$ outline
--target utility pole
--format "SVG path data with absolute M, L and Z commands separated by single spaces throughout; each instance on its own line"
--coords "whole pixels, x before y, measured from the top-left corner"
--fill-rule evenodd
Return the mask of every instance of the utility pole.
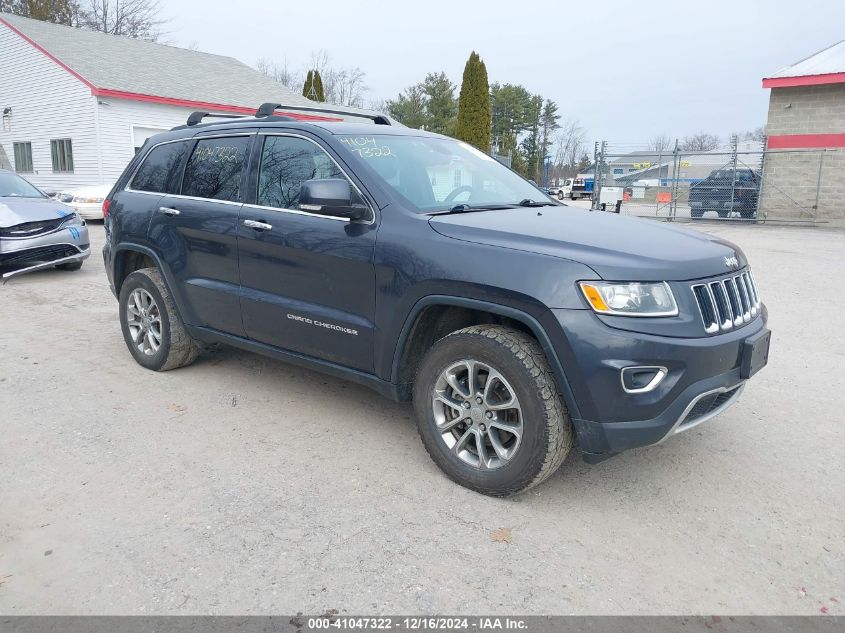
M 731 196 L 730 205 L 728 209 L 728 219 L 733 212 L 736 183 L 736 174 L 738 155 L 738 137 L 735 133 L 731 138 L 732 152 L 732 161 L 731 159 L 733 173 L 732 175 Z
M 591 206 L 591 210 L 599 210 L 599 200 L 602 186 L 604 157 L 607 149 L 607 141 L 595 142 L 594 151 L 594 178 L 593 197 Z

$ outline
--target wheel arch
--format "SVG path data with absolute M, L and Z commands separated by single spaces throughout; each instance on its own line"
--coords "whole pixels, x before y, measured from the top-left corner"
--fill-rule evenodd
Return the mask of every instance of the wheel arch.
M 508 325 L 532 335 L 539 343 L 551 366 L 559 389 L 572 417 L 580 417 L 580 412 L 566 373 L 550 338 L 538 319 L 525 311 L 511 306 L 462 297 L 443 295 L 430 295 L 420 299 L 412 308 L 405 320 L 395 347 L 391 371 L 391 382 L 398 385 L 400 393 L 409 393 L 410 389 L 406 388 L 413 380 L 413 374 L 426 350 L 442 336 L 470 325 L 489 323 Z M 434 310 L 433 317 L 426 317 L 426 312 Z M 479 316 L 492 320 L 478 320 Z
M 131 243 L 121 243 L 115 249 L 112 264 L 113 285 L 115 294 L 119 296 L 122 285 L 128 275 L 137 270 L 147 267 L 157 268 L 161 274 L 164 283 L 174 302 L 179 315 L 184 318 L 185 313 L 183 309 L 184 304 L 168 268 L 164 266 L 162 260 L 153 249 L 142 245 Z

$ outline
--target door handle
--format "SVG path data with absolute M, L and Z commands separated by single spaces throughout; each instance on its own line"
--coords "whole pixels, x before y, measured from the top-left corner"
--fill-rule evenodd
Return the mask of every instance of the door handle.
M 177 216 L 181 213 L 178 209 L 166 207 L 159 207 L 159 212 L 166 215 L 171 216 Z
M 272 225 L 264 222 L 252 220 L 244 220 L 243 223 L 246 226 L 254 229 L 263 231 L 266 230 L 270 230 L 273 228 Z

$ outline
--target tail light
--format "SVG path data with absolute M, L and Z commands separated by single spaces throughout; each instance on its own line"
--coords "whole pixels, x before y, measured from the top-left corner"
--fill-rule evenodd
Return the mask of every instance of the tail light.
M 111 200 L 107 198 L 104 198 L 102 206 L 103 218 L 105 221 L 108 217 L 109 210 L 111 202 Z

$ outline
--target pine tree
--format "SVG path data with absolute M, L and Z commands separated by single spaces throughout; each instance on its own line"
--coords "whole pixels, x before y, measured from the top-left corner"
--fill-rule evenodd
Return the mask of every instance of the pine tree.
M 308 70 L 306 78 L 304 84 L 303 83 L 302 95 L 307 98 L 312 100 L 316 100 L 316 95 L 313 84 L 314 84 L 313 72 L 312 70 Z
M 303 83 L 302 95 L 313 101 L 321 102 L 325 102 L 325 97 L 322 79 L 318 70 L 314 69 L 315 70 L 308 70 L 304 85 Z
M 456 127 L 456 137 L 473 145 L 487 154 L 490 148 L 490 133 L 491 117 L 489 87 L 486 66 L 477 53 L 473 51 L 470 56 L 465 66 L 459 100 L 458 115 Z
M 6 2 L 0 1 L 0 10 L 34 19 L 66 25 L 73 25 L 77 6 L 69 0 L 11 0 Z
M 316 100 L 319 102 L 325 102 L 326 100 L 324 91 L 323 82 L 319 71 L 315 69 L 313 79 L 316 96 Z
M 455 121 L 457 113 L 457 101 L 454 95 L 455 87 L 443 71 L 436 73 L 428 73 L 420 86 L 425 95 L 429 121 L 427 122 L 426 129 L 439 134 L 454 135 Z

